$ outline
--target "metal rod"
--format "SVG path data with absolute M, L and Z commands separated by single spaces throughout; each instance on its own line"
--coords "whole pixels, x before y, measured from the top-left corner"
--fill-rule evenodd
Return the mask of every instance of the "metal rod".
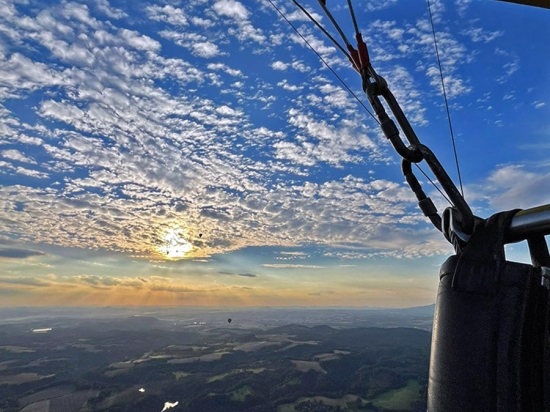
M 515 215 L 509 227 L 505 236 L 505 243 L 515 243 L 537 235 L 550 235 L 550 204 L 546 205 L 520 211 Z

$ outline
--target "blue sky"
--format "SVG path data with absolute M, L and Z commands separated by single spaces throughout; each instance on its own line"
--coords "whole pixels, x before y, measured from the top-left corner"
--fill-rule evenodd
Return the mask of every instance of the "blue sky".
M 41 305 L 404 306 L 431 304 L 435 299 L 438 267 L 453 250 L 422 215 L 400 172 L 400 160 L 371 118 L 266 0 L 213 0 L 141 2 L 107 1 L 17 1 L 0 1 L 0 305 Z M 431 1 L 466 198 L 476 214 L 485 217 L 504 209 L 532 207 L 550 202 L 550 45 L 550 11 L 495 1 L 457 0 Z M 361 31 L 369 47 L 374 68 L 385 77 L 423 143 L 433 149 L 456 182 L 456 172 L 426 2 L 407 0 L 376 0 L 355 5 Z M 348 63 L 290 1 L 274 2 L 365 104 L 359 78 Z M 344 1 L 327 4 L 350 38 L 354 33 Z M 302 2 L 329 30 L 330 24 L 314 0 Z M 441 211 L 448 205 L 426 181 L 422 183 Z M 510 247 L 510 258 L 525 261 L 523 249 Z

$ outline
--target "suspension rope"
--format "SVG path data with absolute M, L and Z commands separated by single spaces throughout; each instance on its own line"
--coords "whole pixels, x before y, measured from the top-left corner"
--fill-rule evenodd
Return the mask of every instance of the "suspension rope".
M 362 44 L 362 39 L 360 31 L 357 22 L 352 3 L 352 0 L 347 0 L 348 6 L 350 13 L 351 19 L 354 27 L 356 38 L 358 42 L 358 47 L 361 42 Z M 436 184 L 424 171 L 417 163 L 413 163 L 416 167 L 425 177 L 452 207 L 452 203 L 449 199 L 443 192 Z M 368 60 L 368 53 L 367 58 Z M 366 52 L 366 46 L 365 49 Z
M 442 88 L 445 104 L 451 139 L 455 160 L 462 198 L 464 194 L 462 181 L 457 152 L 454 134 L 453 131 L 452 124 L 449 107 L 444 80 L 439 52 L 437 42 L 435 29 L 431 7 L 430 0 L 426 0 L 427 2 L 434 43 L 437 59 L 439 69 Z
M 425 177 L 434 187 L 451 206 L 453 206 L 453 204 L 449 199 L 443 192 L 436 184 L 424 171 L 417 163 L 413 163 L 416 167 Z
M 349 41 L 334 18 L 330 12 L 326 7 L 326 2 L 322 0 L 319 0 L 319 3 L 327 16 L 340 35 L 345 44 L 348 48 L 353 48 L 353 47 Z
M 294 4 L 317 26 L 331 41 L 350 61 L 352 61 L 351 57 L 347 51 L 343 48 L 325 28 L 315 20 L 311 14 L 296 0 L 293 0 Z
M 461 230 L 468 235 L 473 232 L 475 219 L 470 207 L 464 200 L 463 187 L 447 96 L 431 8 L 430 0 L 427 0 L 430 20 L 447 114 L 457 170 L 460 183 L 460 193 L 432 151 L 426 146 L 421 144 L 409 123 L 399 104 L 389 89 L 384 78 L 376 74 L 370 63 L 367 47 L 359 31 L 352 5 L 351 0 L 347 2 L 355 30 L 357 45 L 357 49 L 353 48 L 326 7 L 326 0 L 318 0 L 323 10 L 343 39 L 352 58 L 353 68 L 359 72 L 363 83 L 363 89 L 369 101 L 375 112 L 383 132 L 397 152 L 401 155 L 404 160 L 403 164 L 410 170 L 410 164 L 414 163 L 421 172 L 447 201 L 456 208 L 462 219 Z M 407 181 L 421 203 L 419 205 L 423 211 L 430 219 L 436 228 L 442 231 L 441 218 L 431 200 L 425 196 L 418 181 L 411 172 L 404 169 Z M 357 100 L 374 119 L 374 116 L 359 100 L 355 95 L 325 61 L 276 6 L 269 0 L 271 4 L 312 50 Z M 434 181 L 416 164 L 422 160 L 426 161 L 444 191 L 441 191 Z M 399 129 L 393 120 L 388 115 L 381 98 L 385 101 L 405 136 L 405 140 L 401 138 Z M 297 4 L 297 0 L 292 1 Z
M 272 0 L 268 0 L 271 4 L 283 18 L 293 29 L 307 45 L 318 57 L 322 62 L 333 74 L 347 90 L 363 108 L 375 121 L 380 126 L 380 121 L 376 117 L 357 96 L 347 85 L 343 79 L 336 73 L 326 61 L 314 48 L 307 40 L 297 29 L 292 23 L 273 2 Z
M 274 3 L 272 0 L 268 0 L 270 3 L 279 14 L 292 28 L 305 43 L 317 56 L 321 61 L 333 74 L 362 107 L 374 120 L 374 121 L 380 125 L 380 121 L 365 105 L 347 85 L 343 79 L 336 73 L 326 61 L 315 49 L 284 14 Z M 308 18 L 335 44 L 353 64 L 353 61 L 348 54 L 338 43 L 307 11 L 299 4 L 297 0 L 293 0 L 296 6 L 305 13 Z M 431 178 L 426 173 L 419 165 L 415 163 L 416 168 L 420 171 L 431 184 L 442 196 L 451 206 L 453 204 L 449 199 Z M 348 0 L 348 3 L 354 26 L 356 35 L 360 37 L 360 33 L 357 24 L 351 3 L 351 0 Z M 319 0 L 319 2 L 339 32 L 341 32 L 339 27 L 326 8 L 323 1 Z M 341 34 L 348 47 L 353 49 L 353 48 L 342 33 Z
M 352 2 L 351 0 L 347 0 L 348 6 L 349 8 L 352 21 L 356 35 L 361 33 L 360 32 L 358 26 L 353 8 Z

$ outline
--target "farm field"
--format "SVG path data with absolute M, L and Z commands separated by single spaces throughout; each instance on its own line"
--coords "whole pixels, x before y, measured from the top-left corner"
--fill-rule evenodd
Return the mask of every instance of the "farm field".
M 324 325 L 307 326 L 295 324 L 259 328 L 218 325 L 213 326 L 180 324 L 143 317 L 109 320 L 63 320 L 63 325 L 40 334 L 28 332 L 38 328 L 47 329 L 53 320 L 7 325 L 0 325 L 3 341 L 0 357 L 0 412 L 160 412 L 166 404 L 171 405 L 170 412 L 238 412 L 296 412 L 425 411 L 428 358 L 431 335 L 428 331 L 410 328 L 381 328 L 375 327 L 337 328 Z

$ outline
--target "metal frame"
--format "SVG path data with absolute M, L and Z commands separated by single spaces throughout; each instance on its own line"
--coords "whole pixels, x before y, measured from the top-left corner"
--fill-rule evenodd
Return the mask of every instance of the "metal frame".
M 505 236 L 505 243 L 514 243 L 536 236 L 550 235 L 550 204 L 546 205 L 519 211 L 514 217 Z

